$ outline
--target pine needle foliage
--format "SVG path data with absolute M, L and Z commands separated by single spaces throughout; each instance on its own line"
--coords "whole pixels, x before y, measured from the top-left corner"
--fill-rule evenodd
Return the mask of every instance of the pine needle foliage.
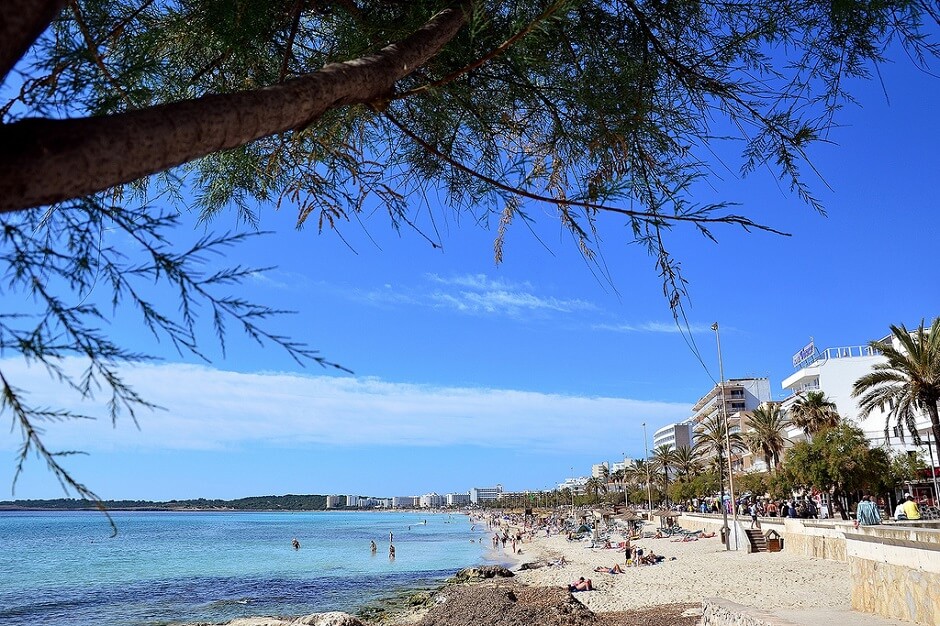
M 715 241 L 718 225 L 779 233 L 773 226 L 734 211 L 732 198 L 706 204 L 694 200 L 697 187 L 714 178 L 708 162 L 716 141 L 738 141 L 742 175 L 767 167 L 813 209 L 824 210 L 804 177 L 809 147 L 825 138 L 841 107 L 852 102 L 846 79 L 871 76 L 895 42 L 922 68 L 937 58 L 940 47 L 929 35 L 940 21 L 940 9 L 931 0 L 803 0 L 731 2 L 676 0 L 5 0 L 0 6 L 0 203 L 7 291 L 31 295 L 35 309 L 3 313 L 2 348 L 57 372 L 56 360 L 75 353 L 91 361 L 90 371 L 73 384 L 90 391 L 98 381 L 113 394 L 112 414 L 148 404 L 117 380 L 113 364 L 145 358 L 112 344 L 102 326 L 111 314 L 96 304 L 77 304 L 94 284 L 107 283 L 113 304 L 137 309 L 147 329 L 182 350 L 202 354 L 193 326 L 198 301 L 203 303 L 221 340 L 228 320 L 235 320 L 252 337 L 281 344 L 293 355 L 306 359 L 307 349 L 261 330 L 257 323 L 275 312 L 214 292 L 247 276 L 241 267 L 202 277 L 192 263 L 235 240 L 205 239 L 193 250 L 173 251 L 170 201 L 192 197 L 205 220 L 232 209 L 249 225 L 259 224 L 258 205 L 295 210 L 297 226 L 336 231 L 382 212 L 392 229 L 413 229 L 437 247 L 440 220 L 458 219 L 495 228 L 494 257 L 501 261 L 507 238 L 549 212 L 600 276 L 614 280 L 600 255 L 603 238 L 646 247 L 676 320 L 683 320 L 686 282 L 668 239 L 671 229 L 688 227 Z M 32 420 L 65 418 L 55 410 L 30 407 L 6 380 L 3 406 L 24 430 L 25 453 L 36 449 L 65 483 L 86 495 L 44 447 Z M 172 286 L 180 296 L 178 316 L 153 305 L 132 281 L 146 279 Z M 122 265 L 131 255 L 101 235 L 115 227 L 150 258 L 141 265 Z

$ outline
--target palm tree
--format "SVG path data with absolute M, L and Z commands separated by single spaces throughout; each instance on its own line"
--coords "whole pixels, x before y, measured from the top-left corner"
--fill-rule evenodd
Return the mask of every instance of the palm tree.
M 661 472 L 663 489 L 663 493 L 668 493 L 669 477 L 669 469 L 674 465 L 675 454 L 673 448 L 668 445 L 660 445 L 653 450 L 651 458 L 649 460 L 652 469 L 658 474 Z M 668 504 L 668 494 L 666 497 Z
M 596 503 L 598 493 L 603 483 L 600 479 L 595 477 L 590 477 L 586 482 L 585 487 L 588 495 L 594 495 Z
M 674 459 L 673 466 L 678 477 L 686 477 L 693 478 L 701 472 L 702 467 L 693 449 L 689 446 L 679 446 L 674 452 Z
M 838 425 L 840 418 L 835 403 L 827 399 L 823 391 L 809 391 L 790 407 L 791 423 L 803 429 L 807 436 L 812 437 L 823 430 Z
M 750 413 L 746 423 L 750 430 L 744 434 L 744 439 L 750 450 L 756 454 L 762 454 L 769 471 L 775 471 L 780 464 L 780 454 L 789 440 L 784 436 L 785 429 L 789 426 L 789 421 L 781 410 L 778 402 L 766 402 Z
M 743 438 L 739 432 L 729 433 L 726 438 L 725 420 L 719 415 L 715 414 L 702 421 L 695 435 L 696 442 L 693 447 L 693 451 L 699 459 L 710 458 L 714 460 L 714 464 L 720 477 L 727 468 L 726 448 L 730 447 L 732 455 L 745 449 Z
M 919 444 L 920 438 L 916 430 L 916 412 L 925 411 L 929 418 L 937 453 L 940 457 L 940 413 L 937 406 L 940 401 L 940 317 L 936 317 L 928 330 L 922 320 L 916 331 L 911 332 L 904 326 L 890 326 L 891 335 L 887 340 L 871 342 L 870 346 L 880 351 L 887 358 L 887 362 L 874 365 L 870 373 L 859 378 L 853 385 L 852 395 L 859 398 L 859 408 L 866 417 L 877 407 L 882 408 L 888 404 L 885 432 L 887 438 L 892 418 L 902 436 L 905 428 Z
M 650 495 L 652 485 L 652 469 L 651 465 L 647 460 L 641 459 L 636 459 L 634 463 L 631 473 L 634 483 L 638 486 L 642 485 Z

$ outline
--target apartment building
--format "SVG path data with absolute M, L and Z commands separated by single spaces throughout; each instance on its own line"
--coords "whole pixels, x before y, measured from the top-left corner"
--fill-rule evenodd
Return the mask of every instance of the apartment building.
M 419 506 L 422 508 L 441 508 L 444 504 L 444 497 L 434 492 L 433 492 L 420 496 L 419 501 Z
M 744 378 L 728 379 L 722 384 L 717 384 L 693 405 L 692 414 L 688 421 L 692 424 L 693 440 L 701 429 L 703 422 L 713 416 L 721 417 L 723 408 L 728 421 L 728 426 L 731 433 L 740 432 L 747 413 L 754 410 L 763 403 L 771 400 L 770 380 L 764 376 L 759 378 Z M 735 471 L 749 470 L 752 457 L 748 451 L 732 455 L 731 462 Z
M 500 499 L 503 489 L 501 484 L 498 484 L 494 487 L 486 487 L 472 488 L 470 491 L 470 503 L 477 504 L 481 502 Z
M 667 446 L 673 450 L 683 446 L 691 447 L 693 444 L 693 423 L 690 419 L 682 422 L 670 424 L 659 429 L 653 435 L 653 450 L 662 446 Z
M 446 505 L 450 507 L 459 506 L 468 506 L 471 502 L 471 497 L 469 493 L 450 493 L 445 496 Z

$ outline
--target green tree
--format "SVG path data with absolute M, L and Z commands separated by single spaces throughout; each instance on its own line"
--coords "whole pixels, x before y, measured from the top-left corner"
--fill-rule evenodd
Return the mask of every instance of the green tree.
M 811 437 L 824 430 L 836 426 L 841 421 L 835 403 L 826 398 L 825 393 L 820 391 L 808 391 L 796 400 L 790 408 L 790 420 L 796 426 L 804 430 L 807 435 Z
M 889 473 L 890 465 L 889 454 L 882 448 L 871 448 L 867 438 L 861 429 L 845 422 L 818 432 L 812 440 L 798 443 L 789 450 L 781 471 L 782 477 L 793 488 L 804 488 L 815 487 L 831 494 L 837 502 L 844 494 L 860 490 L 880 491 L 884 485 L 884 477 Z M 843 519 L 846 512 L 842 511 Z
M 756 495 L 763 495 L 770 491 L 770 484 L 771 472 L 748 472 L 737 477 L 736 487 L 739 493 L 749 492 Z
M 920 444 L 920 436 L 916 429 L 917 414 L 925 411 L 930 421 L 937 458 L 940 458 L 940 413 L 937 406 L 940 401 L 940 317 L 936 317 L 928 330 L 922 321 L 915 331 L 911 332 L 903 325 L 890 327 L 891 335 L 887 340 L 871 342 L 870 346 L 883 354 L 888 361 L 873 365 L 872 372 L 861 377 L 853 384 L 852 396 L 859 398 L 859 407 L 863 415 L 868 416 L 876 408 L 888 408 L 884 435 L 888 438 L 892 420 L 897 427 L 902 439 L 905 429 L 911 434 L 916 443 Z
M 921 480 L 924 472 L 928 467 L 926 462 L 922 453 L 916 452 L 898 452 L 891 455 L 890 466 L 890 470 L 886 478 L 886 483 L 887 487 L 897 489 L 903 489 L 910 483 L 916 481 Z
M 690 479 L 695 477 L 700 474 L 702 470 L 701 465 L 692 447 L 688 446 L 678 446 L 674 452 L 673 466 L 676 471 L 677 477 L 681 480 L 684 478 Z
M 767 402 L 758 407 L 748 415 L 745 423 L 748 429 L 743 436 L 746 444 L 753 453 L 762 455 L 769 472 L 775 471 L 780 461 L 780 456 L 788 440 L 784 434 L 789 423 L 780 408 L 779 402 Z
M 0 82 L 9 101 L 0 103 L 0 210 L 6 250 L 4 301 L 38 299 L 40 311 L 24 320 L 18 311 L 4 317 L 0 350 L 38 362 L 60 377 L 63 357 L 76 353 L 89 360 L 89 375 L 64 381 L 87 394 L 98 385 L 127 413 L 149 405 L 120 378 L 118 364 L 145 357 L 118 347 L 98 330 L 103 308 L 81 304 L 100 275 L 112 282 L 114 304 L 129 303 L 140 310 L 146 327 L 184 349 L 205 355 L 192 328 L 200 301 L 222 337 L 227 318 L 245 327 L 251 337 L 284 344 L 295 357 L 310 358 L 313 353 L 254 324 L 272 312 L 210 289 L 235 283 L 248 271 L 237 267 L 200 276 L 184 246 L 175 250 L 172 214 L 188 197 L 206 221 L 227 208 L 255 227 L 257 204 L 295 209 L 298 227 L 336 228 L 378 211 L 396 228 L 411 227 L 437 245 L 418 218 L 437 210 L 426 199 L 445 197 L 444 209 L 495 227 L 497 263 L 513 222 L 529 224 L 537 206 L 549 206 L 589 262 L 596 262 L 604 215 L 614 216 L 652 256 L 677 320 L 687 284 L 665 241 L 670 229 L 686 224 L 712 239 L 715 224 L 774 230 L 728 210 L 729 202 L 701 205 L 691 199 L 696 184 L 711 173 L 703 155 L 712 149 L 716 116 L 741 130 L 743 173 L 770 166 L 807 204 L 822 209 L 799 174 L 807 149 L 827 133 L 841 104 L 851 100 L 846 79 L 871 75 L 890 42 L 900 39 L 914 59 L 934 58 L 940 51 L 924 34 L 940 13 L 931 2 L 911 0 L 886 3 L 755 0 L 745 3 L 558 0 L 410 0 L 270 0 L 4 0 L 0 5 Z M 41 443 L 39 422 L 70 416 L 29 404 L 13 381 L 3 379 L 3 407 L 20 427 L 24 451 L 37 450 L 66 484 L 88 496 Z M 130 260 L 143 251 L 151 277 L 173 284 L 179 293 L 179 319 L 153 305 L 124 280 L 138 269 Z M 56 273 L 55 291 L 44 292 L 48 272 Z M 785 44 L 787 55 L 771 54 Z

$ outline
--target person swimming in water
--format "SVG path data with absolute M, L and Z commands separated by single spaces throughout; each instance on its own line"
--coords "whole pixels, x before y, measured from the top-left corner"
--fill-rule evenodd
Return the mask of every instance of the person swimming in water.
M 377 545 L 373 539 L 371 542 L 370 550 L 371 548 L 371 553 L 374 554 L 377 552 Z
M 294 550 L 299 550 L 301 546 L 300 545 L 300 541 L 299 543 L 298 539 L 294 538 L 291 543 Z

